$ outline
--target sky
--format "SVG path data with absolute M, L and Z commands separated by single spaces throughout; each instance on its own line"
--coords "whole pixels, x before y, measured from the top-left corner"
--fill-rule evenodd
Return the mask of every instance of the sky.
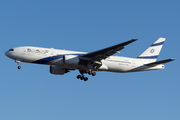
M 1 46 L 0 56 L 1 60 L 0 77 L 0 119 L 3 120 L 92 120 L 157 120 L 180 120 L 180 80 L 178 76 L 180 66 L 179 61 L 180 57 L 179 53 L 180 35 L 180 0 L 112 0 L 52 0 L 0 0 L 0 34 Z M 76 79 L 76 76 L 80 73 L 76 70 L 64 75 L 54 75 L 49 73 L 49 66 L 43 65 L 25 63 L 21 63 L 22 68 L 19 71 L 15 62 L 4 55 L 7 50 L 14 47 L 25 46 L 32 46 L 90 52 L 121 43 L 134 38 L 139 40 L 125 47 L 117 56 L 136 57 L 160 37 L 165 37 L 166 41 L 158 58 L 160 60 L 171 58 L 175 58 L 175 61 L 167 63 L 164 70 L 160 70 L 132 73 L 97 72 L 95 77 L 89 76 L 89 80 L 86 82 Z

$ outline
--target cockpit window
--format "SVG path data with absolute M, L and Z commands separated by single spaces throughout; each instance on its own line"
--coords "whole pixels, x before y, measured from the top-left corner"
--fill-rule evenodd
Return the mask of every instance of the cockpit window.
M 14 49 L 9 49 L 9 51 L 14 51 Z

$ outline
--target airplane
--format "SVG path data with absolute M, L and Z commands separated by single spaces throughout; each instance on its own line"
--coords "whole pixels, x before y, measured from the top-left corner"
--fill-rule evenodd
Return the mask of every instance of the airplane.
M 63 75 L 66 73 L 70 72 L 72 70 L 79 70 L 80 74 L 76 78 L 79 79 L 86 81 L 89 79 L 83 75 L 88 74 L 94 76 L 95 76 L 97 71 L 103 71 L 120 73 L 135 72 L 145 71 L 152 70 L 164 69 L 164 64 L 172 61 L 176 59 L 169 59 L 158 61 L 156 61 L 165 40 L 166 39 L 161 37 L 157 40 L 141 54 L 136 58 L 123 57 L 119 56 L 111 56 L 116 53 L 117 53 L 121 50 L 127 45 L 139 39 L 132 39 L 128 41 L 109 47 L 89 53 L 65 50 L 50 48 L 35 47 L 29 46 L 18 47 L 10 49 L 6 52 L 5 53 L 6 56 L 14 60 L 18 65 L 18 69 L 22 68 L 21 67 L 20 62 L 32 63 L 39 64 L 50 65 L 50 73 L 52 74 L 59 75 Z

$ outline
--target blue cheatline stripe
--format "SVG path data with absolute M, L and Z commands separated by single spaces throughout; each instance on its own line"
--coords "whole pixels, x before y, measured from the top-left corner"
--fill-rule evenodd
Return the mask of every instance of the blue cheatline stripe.
M 48 57 L 41 59 L 38 60 L 31 63 L 45 64 L 51 61 L 58 59 L 63 58 L 64 55 L 83 55 L 81 54 L 65 54 L 63 55 L 59 55 Z
M 44 64 L 56 59 L 63 58 L 63 55 L 56 55 L 58 56 L 47 57 L 33 62 L 33 63 Z
M 150 46 L 156 46 L 163 45 L 164 41 L 162 42 L 153 44 Z
M 136 58 L 147 59 L 155 59 L 159 56 L 158 55 L 156 56 L 146 56 L 138 57 Z

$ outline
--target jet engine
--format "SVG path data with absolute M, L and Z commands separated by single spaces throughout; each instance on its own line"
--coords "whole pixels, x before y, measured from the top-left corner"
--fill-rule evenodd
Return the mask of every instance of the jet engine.
M 63 63 L 67 65 L 78 65 L 78 64 L 80 61 L 78 55 L 64 55 L 63 58 Z
M 51 64 L 50 69 L 50 73 L 53 74 L 59 75 L 63 75 L 68 72 L 69 72 L 67 69 L 56 66 L 52 66 Z

